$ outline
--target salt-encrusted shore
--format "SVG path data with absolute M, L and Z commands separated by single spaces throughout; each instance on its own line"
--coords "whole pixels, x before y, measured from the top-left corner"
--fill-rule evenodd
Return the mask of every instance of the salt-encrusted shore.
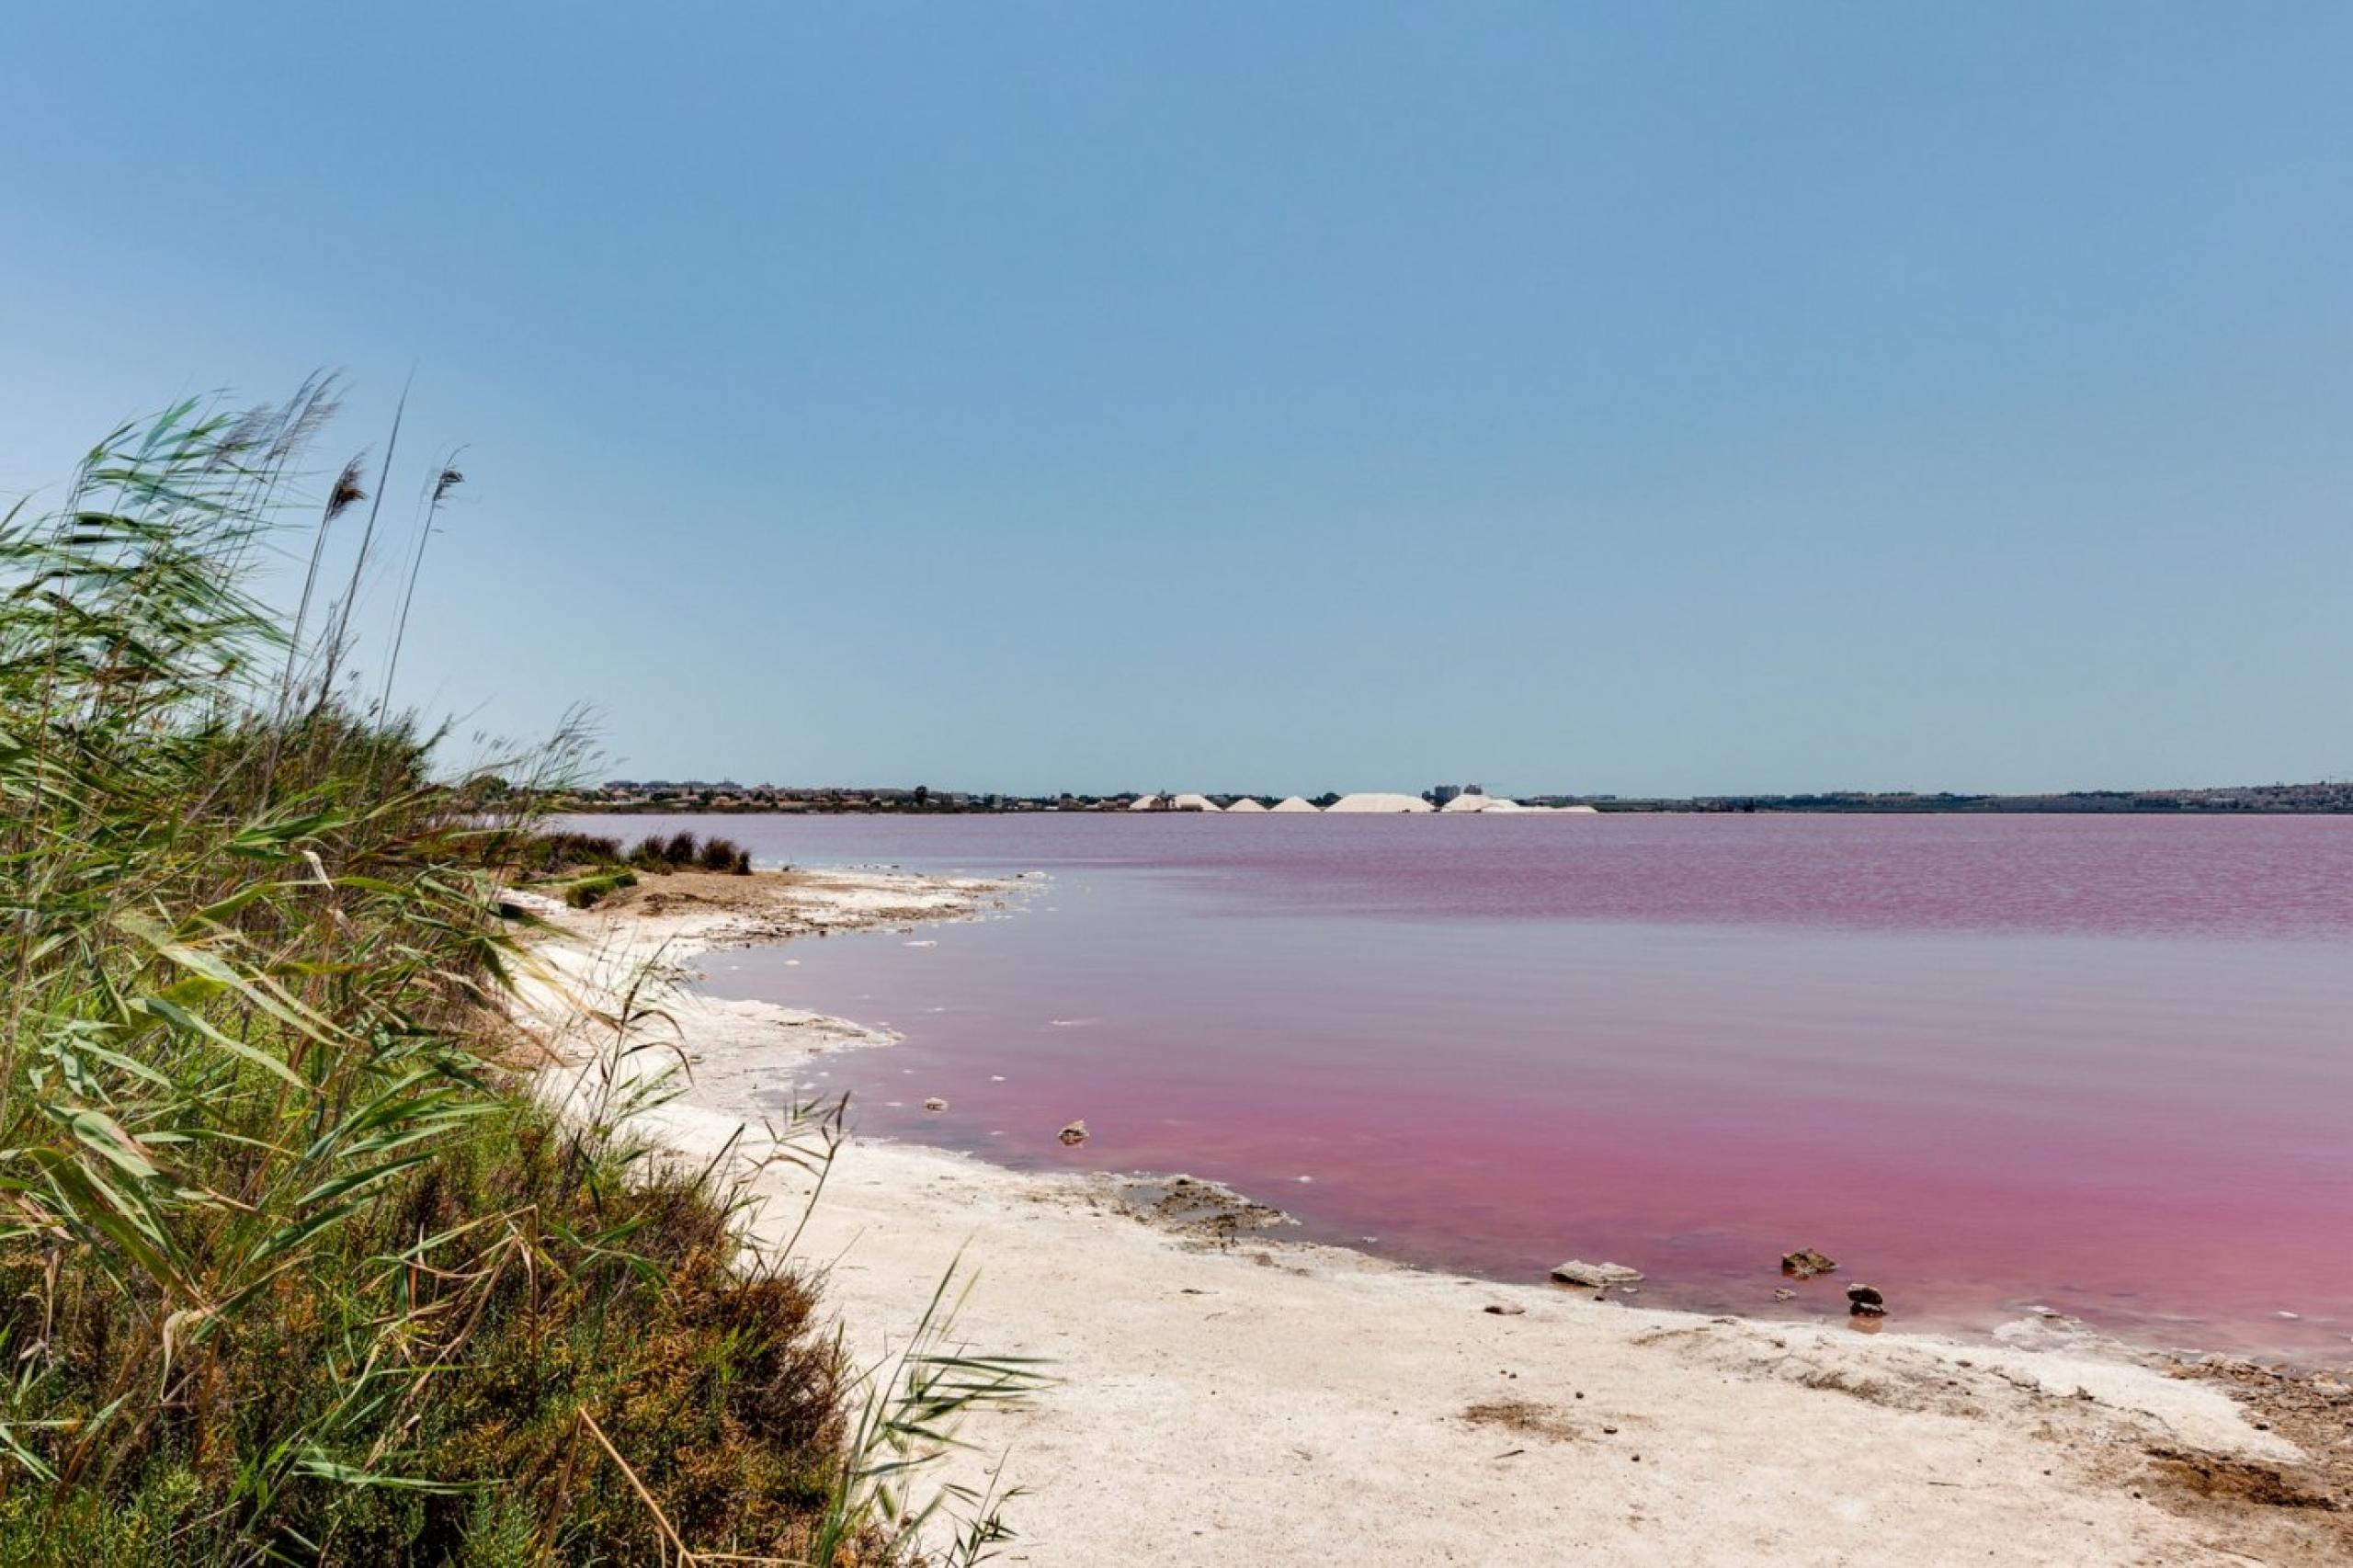
M 1988 1344 L 1646 1310 L 1540 1284 L 1506 1285 L 1414 1270 L 1344 1250 L 1287 1244 L 1214 1203 L 1207 1223 L 1159 1223 L 1154 1196 L 1120 1178 L 1022 1175 L 940 1150 L 852 1138 L 797 1243 L 865 1358 L 902 1342 L 951 1264 L 974 1277 L 958 1330 L 975 1348 L 1050 1358 L 1056 1381 L 1020 1407 L 976 1416 L 949 1474 L 1017 1484 L 1004 1560 L 1039 1564 L 1711 1562 L 2284 1563 L 2353 1561 L 2343 1492 L 2353 1399 L 2328 1378 L 2282 1380 L 2245 1366 L 2176 1366 L 2056 1332 Z M 807 1081 L 814 1054 L 889 1043 L 889 1032 L 763 1003 L 713 1000 L 688 985 L 698 953 L 823 931 L 972 916 L 1008 899 L 1008 884 L 876 872 L 657 879 L 588 914 L 551 913 L 565 934 L 540 949 L 546 972 L 526 983 L 542 1040 L 560 1062 L 540 1075 L 548 1093 L 593 1116 L 666 1062 L 683 1065 L 679 1096 L 640 1115 L 641 1129 L 688 1158 L 758 1165 L 780 1087 Z M 755 1244 L 772 1246 L 801 1222 L 808 1178 L 773 1163 L 748 1179 L 764 1201 Z M 615 1018 L 627 1009 L 634 1054 L 614 1069 Z

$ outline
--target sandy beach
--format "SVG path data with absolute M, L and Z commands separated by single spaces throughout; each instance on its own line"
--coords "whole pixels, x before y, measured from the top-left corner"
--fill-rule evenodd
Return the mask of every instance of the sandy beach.
M 1043 1564 L 1677 1562 L 2301 1563 L 2353 1561 L 2353 1392 L 2332 1375 L 2136 1353 L 2063 1320 L 2028 1321 L 1980 1342 L 1646 1310 L 1626 1296 L 1426 1273 L 1344 1250 L 1288 1244 L 1253 1206 L 1127 1175 L 1031 1176 L 936 1149 L 851 1138 L 797 1243 L 863 1360 L 899 1344 L 957 1259 L 972 1286 L 957 1331 L 975 1349 L 1047 1358 L 1054 1382 L 1019 1406 L 975 1415 L 945 1475 L 1014 1486 L 1003 1561 Z M 645 1132 L 689 1157 L 758 1165 L 780 1097 L 822 1077 L 828 1052 L 888 1048 L 890 1033 L 767 1004 L 710 1000 L 689 988 L 699 954 L 865 926 L 966 918 L 1008 901 L 1008 884 L 889 873 L 655 877 L 595 911 L 561 913 L 528 994 L 536 1034 L 560 1064 L 540 1070 L 544 1090 L 582 1110 L 676 1062 L 681 1094 L 638 1119 Z M 772 1165 L 755 1175 L 754 1245 L 774 1246 L 801 1221 L 807 1179 Z M 633 1053 L 613 1069 L 612 998 L 634 986 Z

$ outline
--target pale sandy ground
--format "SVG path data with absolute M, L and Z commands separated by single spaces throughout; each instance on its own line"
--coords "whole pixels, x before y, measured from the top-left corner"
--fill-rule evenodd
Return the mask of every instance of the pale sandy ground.
M 2218 1383 L 2121 1355 L 1829 1329 L 1638 1309 L 1540 1284 L 1507 1286 L 1409 1270 L 1350 1253 L 1245 1238 L 1220 1244 L 1140 1221 L 1109 1182 L 1023 1176 L 924 1147 L 852 1141 L 799 1244 L 866 1359 L 899 1343 L 957 1256 L 978 1276 L 958 1331 L 976 1350 L 1051 1358 L 1056 1381 L 1020 1408 L 975 1416 L 948 1472 L 975 1483 L 998 1468 L 1017 1486 L 1003 1560 L 1040 1565 L 1425 1563 L 2274 1563 L 2353 1561 L 2333 1483 L 2345 1460 L 2332 1381 L 2312 1383 L 2320 1418 L 2268 1431 Z M 997 885 L 863 874 L 717 886 L 732 911 L 654 882 L 630 907 L 565 917 L 578 938 L 548 953 L 571 993 L 591 992 L 655 956 L 680 973 L 699 949 L 815 928 L 966 915 L 1004 901 Z M 653 993 L 692 1058 L 692 1088 L 643 1122 L 682 1152 L 757 1151 L 760 1089 L 812 1080 L 825 1051 L 888 1042 L 889 1035 L 763 1004 L 716 1002 L 665 983 Z M 797 1184 L 770 1170 L 757 1234 L 771 1245 L 801 1215 Z M 545 1077 L 555 1093 L 593 1097 L 598 1075 L 577 1067 Z

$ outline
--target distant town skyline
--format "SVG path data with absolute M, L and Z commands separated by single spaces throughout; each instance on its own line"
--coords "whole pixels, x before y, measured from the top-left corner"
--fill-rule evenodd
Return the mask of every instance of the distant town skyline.
M 1526 791 L 2028 790 L 2216 785 L 2353 775 L 2353 210 L 2344 175 L 2353 153 L 2353 8 L 1998 5 L 1884 10 L 1568 6 L 877 8 L 450 6 L 314 14 L 232 0 L 206 9 L 35 6 L 12 14 L 0 329 L 15 375 L 0 377 L 0 494 L 54 497 L 81 453 L 119 418 L 214 386 L 276 398 L 322 365 L 347 369 L 348 409 L 318 453 L 317 488 L 355 450 L 382 456 L 396 397 L 415 377 L 385 510 L 404 550 L 426 470 L 464 442 L 464 473 L 424 572 L 395 697 L 455 724 L 455 754 L 546 733 L 576 702 L 597 709 L 609 772 L 949 781 L 991 789 L 1416 789 L 1458 775 Z M 355 621 L 381 641 L 399 595 L 380 587 Z
M 2330 814 L 2353 812 L 2353 781 L 2312 782 L 2188 790 L 2125 790 L 2007 795 L 1946 791 L 1894 792 L 1832 791 L 1790 795 L 1761 793 L 1678 797 L 1639 797 L 1561 791 L 1511 792 L 1472 785 L 1438 784 L 1416 793 L 1432 807 L 1445 808 L 1463 796 L 1604 811 L 1722 810 L 1808 812 L 1995 811 L 2071 812 L 2247 812 Z M 1180 791 L 1169 796 L 1147 790 L 1014 792 L 901 785 L 787 786 L 734 779 L 615 779 L 559 794 L 558 808 L 621 813 L 684 812 L 1051 811 L 1118 811 L 1140 803 L 1175 809 L 1226 809 L 1240 800 L 1279 810 L 1320 809 L 1365 791 Z

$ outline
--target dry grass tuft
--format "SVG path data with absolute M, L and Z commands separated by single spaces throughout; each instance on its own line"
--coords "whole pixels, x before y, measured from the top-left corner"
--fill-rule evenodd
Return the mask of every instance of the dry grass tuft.
M 1559 1441 L 1575 1441 L 1581 1433 L 1561 1410 L 1537 1402 L 1515 1398 L 1480 1402 L 1464 1408 L 1462 1419 L 1473 1426 L 1499 1427 L 1513 1432 Z

